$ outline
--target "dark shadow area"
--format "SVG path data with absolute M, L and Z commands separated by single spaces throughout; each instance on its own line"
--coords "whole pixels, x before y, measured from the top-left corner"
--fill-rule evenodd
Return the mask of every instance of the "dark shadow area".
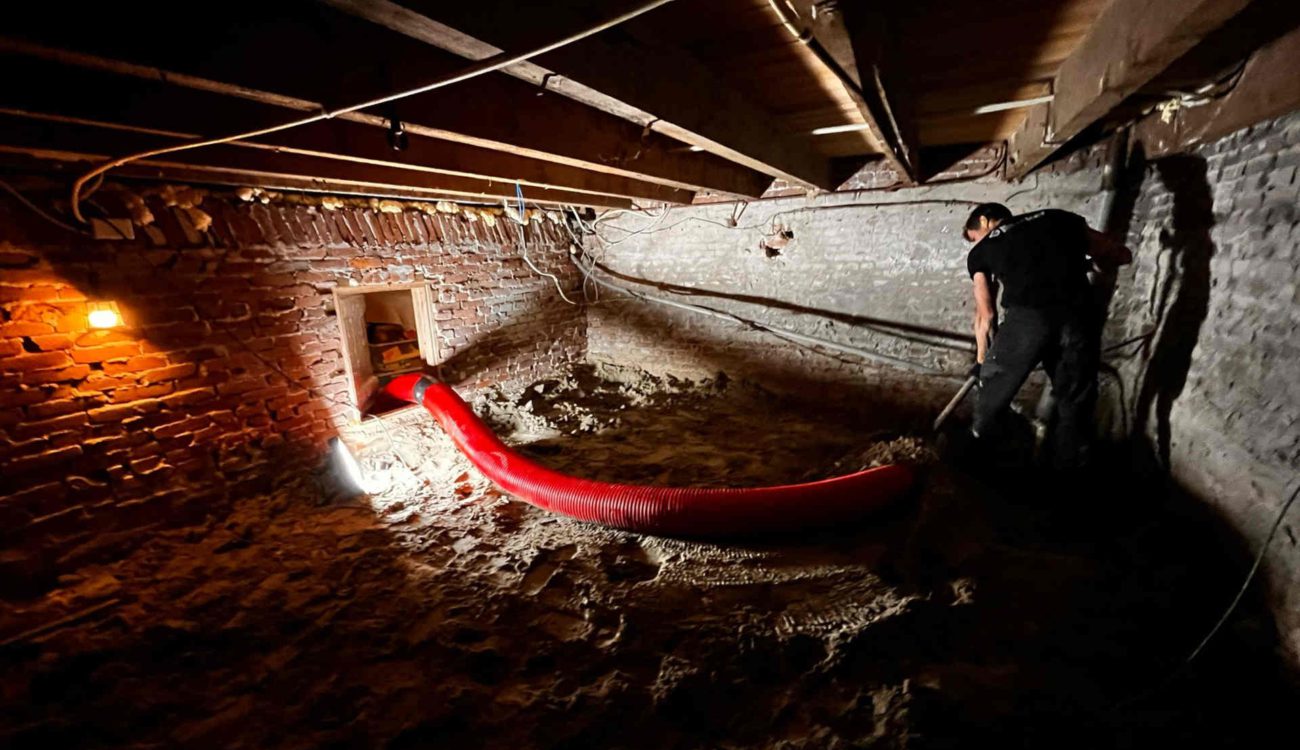
M 1189 673 L 1163 683 L 1217 615 L 1237 583 L 1195 522 L 1166 511 L 1161 495 L 1114 463 L 1068 497 L 1010 469 L 976 478 L 928 461 L 915 494 L 898 510 L 855 528 L 740 544 L 655 539 L 568 521 L 504 496 L 479 478 L 432 425 L 424 437 L 396 434 L 424 458 L 416 491 L 320 507 L 274 494 L 239 502 L 229 517 L 200 528 L 160 534 L 121 562 L 86 571 L 68 598 L 23 611 L 25 619 L 50 621 L 109 595 L 120 604 L 0 649 L 5 682 L 0 745 L 13 748 L 158 746 L 225 747 L 683 748 L 863 745 L 887 748 L 969 747 L 987 741 L 1024 747 L 1256 746 L 1281 732 L 1294 698 L 1282 691 L 1261 615 L 1248 607 Z M 626 372 L 599 383 L 591 372 L 545 380 L 488 410 L 498 426 L 544 424 L 562 432 L 524 449 L 565 471 L 628 480 L 688 482 L 711 478 L 740 483 L 791 478 L 881 439 L 855 415 L 818 412 L 733 382 L 693 388 Z
M 1205 159 L 1197 156 L 1181 155 L 1158 160 L 1154 165 L 1162 184 L 1174 197 L 1169 229 L 1161 230 L 1160 247 L 1168 252 L 1168 264 L 1159 280 L 1156 304 L 1160 322 L 1159 332 L 1152 346 L 1135 403 L 1133 435 L 1142 440 L 1149 424 L 1154 420 L 1156 429 L 1155 454 L 1161 466 L 1168 468 L 1171 433 L 1170 414 L 1173 404 L 1183 392 L 1202 326 L 1208 313 L 1210 292 L 1210 262 L 1216 250 L 1210 232 L 1214 224 L 1213 196 L 1207 180 Z

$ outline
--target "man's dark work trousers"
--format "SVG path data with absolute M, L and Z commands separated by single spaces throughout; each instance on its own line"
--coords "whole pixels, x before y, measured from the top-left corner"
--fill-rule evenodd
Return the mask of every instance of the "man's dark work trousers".
M 1051 379 L 1055 408 L 1050 447 L 1053 465 L 1059 468 L 1078 468 L 1086 463 L 1088 446 L 1092 438 L 1092 422 L 1097 396 L 1097 377 L 1100 352 L 1100 337 L 1098 327 L 1084 310 L 1013 307 L 1007 309 L 980 371 L 979 388 L 972 431 L 979 437 L 989 438 L 997 423 L 1033 369 L 1041 362 Z

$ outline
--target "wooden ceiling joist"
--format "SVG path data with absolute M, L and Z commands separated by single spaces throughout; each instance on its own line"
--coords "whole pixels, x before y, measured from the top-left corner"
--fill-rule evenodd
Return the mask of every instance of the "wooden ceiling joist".
M 14 76 L 0 94 L 0 110 L 99 122 L 124 130 L 140 132 L 165 131 L 170 138 L 194 139 L 217 128 L 227 132 L 247 131 L 284 118 L 284 110 L 252 101 L 92 70 L 24 60 L 24 76 Z M 406 148 L 399 152 L 391 149 L 383 130 L 362 123 L 332 119 L 257 139 L 256 144 L 274 146 L 287 153 L 365 163 L 461 178 L 511 183 L 519 181 L 530 194 L 535 189 L 562 189 L 581 193 L 680 204 L 690 202 L 693 193 L 681 189 L 411 134 Z M 18 58 L 0 54 L 0 65 L 15 70 Z
M 809 0 L 795 0 L 791 5 L 797 14 L 797 22 L 802 24 L 829 58 L 826 63 L 836 69 L 836 73 L 848 78 L 844 85 L 872 137 L 881 147 L 886 161 L 907 183 L 919 180 L 919 143 L 910 105 L 889 93 L 900 88 L 896 84 L 896 61 L 890 51 L 889 17 L 877 4 L 830 4 Z
M 268 186 L 256 178 L 262 175 L 285 177 L 289 176 L 362 186 L 399 188 L 434 193 L 454 199 L 498 202 L 515 198 L 515 184 L 443 175 L 433 180 L 430 175 L 394 167 L 335 160 L 282 152 L 272 147 L 244 143 L 215 146 L 165 155 L 155 160 L 143 160 L 135 163 L 161 177 L 169 177 L 170 170 L 215 171 L 230 175 L 246 175 L 242 184 Z M 96 125 L 0 114 L 0 147 L 6 152 L 67 161 L 100 161 L 112 155 L 142 151 L 158 145 L 159 134 L 119 130 Z M 560 190 L 538 190 L 530 191 L 526 199 L 537 203 L 574 205 L 610 208 L 631 205 L 626 199 Z
M 1080 46 L 1063 63 L 1054 80 L 1054 101 L 1031 109 L 1023 125 L 1008 140 L 1008 177 L 1020 179 L 1094 122 L 1102 118 L 1248 5 L 1251 0 L 1115 0 L 1100 16 Z
M 140 26 L 118 24 L 114 34 L 99 33 L 116 10 L 90 5 L 68 22 L 29 8 L 6 26 L 2 48 L 40 56 L 66 49 L 77 53 L 57 56 L 59 62 L 91 65 L 168 82 L 300 111 L 327 110 L 414 87 L 467 67 L 464 59 L 314 3 L 260 4 L 235 0 L 179 37 L 148 12 L 140 10 Z M 743 196 L 759 196 L 771 181 L 768 176 L 709 153 L 691 153 L 674 140 L 561 96 L 546 93 L 509 76 L 488 74 L 465 83 L 399 101 L 394 108 L 345 115 L 340 118 L 384 127 L 394 110 L 411 133 L 691 191 L 708 190 Z M 240 17 L 242 12 L 259 20 L 249 25 Z
M 661 49 L 625 35 L 613 33 L 592 37 L 504 71 L 540 89 L 553 92 L 600 111 L 632 121 L 652 131 L 773 177 L 817 189 L 833 189 L 829 160 L 806 141 L 777 127 L 768 113 L 725 84 L 711 70 L 678 49 Z M 518 51 L 562 34 L 560 30 L 580 26 L 582 22 L 565 13 L 562 4 L 482 2 L 459 4 L 412 0 L 399 4 L 385 0 L 321 0 L 327 4 L 435 47 L 476 61 L 507 51 Z

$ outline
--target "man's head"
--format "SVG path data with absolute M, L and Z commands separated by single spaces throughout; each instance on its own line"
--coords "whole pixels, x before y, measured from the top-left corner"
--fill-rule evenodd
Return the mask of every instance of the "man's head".
M 979 242 L 1001 223 L 1012 216 L 1010 210 L 1002 204 L 994 203 L 979 204 L 971 213 L 964 225 L 963 238 L 972 243 Z

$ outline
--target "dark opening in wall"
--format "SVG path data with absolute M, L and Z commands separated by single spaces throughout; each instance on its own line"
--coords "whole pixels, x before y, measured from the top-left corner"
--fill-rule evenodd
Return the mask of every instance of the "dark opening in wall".
M 342 347 L 352 402 L 362 415 L 379 415 L 403 408 L 406 404 L 385 397 L 381 388 L 395 376 L 413 372 L 432 372 L 440 360 L 433 309 L 433 296 L 427 284 L 401 284 L 395 285 L 336 288 L 334 293 Z

